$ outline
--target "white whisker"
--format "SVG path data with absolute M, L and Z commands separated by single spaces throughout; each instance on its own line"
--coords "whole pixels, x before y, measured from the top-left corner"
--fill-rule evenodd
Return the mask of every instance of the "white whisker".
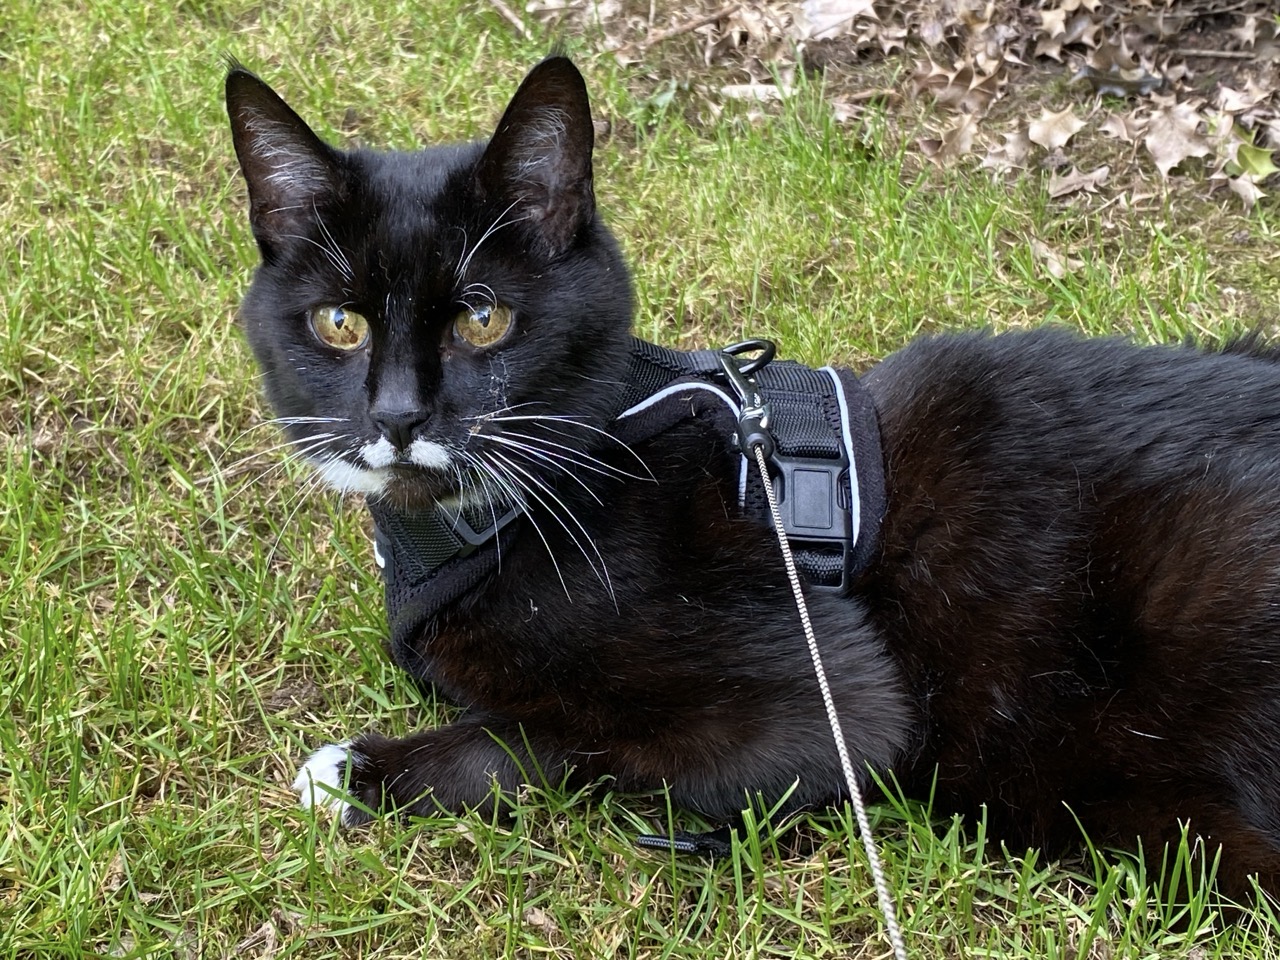
M 570 470 L 568 465 L 583 466 L 590 471 L 594 469 L 570 458 L 540 450 L 529 444 L 522 443 L 503 435 L 484 435 L 485 440 L 497 442 L 513 450 L 516 454 L 545 463 L 548 467 L 567 476 L 575 482 L 597 503 L 603 505 L 603 501 L 599 497 L 584 481 Z M 603 471 L 595 470 L 598 474 Z
M 580 418 L 564 415 L 529 414 L 525 415 L 495 415 L 487 418 L 495 422 L 503 422 L 526 421 L 565 436 L 569 435 L 548 426 L 549 422 L 582 428 L 608 439 L 629 453 L 645 471 L 649 479 L 656 479 L 643 460 L 631 447 L 604 429 L 585 422 Z
M 524 484 L 517 478 L 512 476 L 500 466 L 472 453 L 464 451 L 463 456 L 485 475 L 490 476 L 498 486 L 506 491 L 513 501 L 524 505 L 527 501 Z M 561 569 L 550 544 L 533 514 L 526 511 L 525 515 L 536 534 L 544 545 L 567 599 L 572 603 L 573 599 L 569 591 Z
M 483 234 L 469 252 L 465 254 L 455 273 L 456 278 L 461 279 L 465 274 L 473 257 L 487 239 L 498 230 L 503 227 L 529 219 L 529 215 L 508 220 L 502 219 L 521 201 L 515 200 L 500 213 L 493 223 Z
M 525 490 L 541 503 L 552 517 L 558 522 L 580 550 L 595 574 L 616 604 L 616 597 L 613 590 L 605 561 L 594 541 L 586 529 L 555 491 L 534 474 L 519 465 L 503 454 L 493 450 L 491 456 L 527 479 L 533 486 L 522 484 Z M 534 487 L 540 489 L 563 510 L 565 517 L 573 523 L 583 535 L 599 562 L 599 569 L 587 552 L 586 548 L 548 501 Z

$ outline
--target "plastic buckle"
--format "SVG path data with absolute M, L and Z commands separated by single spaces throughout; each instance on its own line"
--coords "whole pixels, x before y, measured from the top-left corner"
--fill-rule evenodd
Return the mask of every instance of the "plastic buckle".
M 512 507 L 504 514 L 491 521 L 489 525 L 481 530 L 476 530 L 466 518 L 464 511 L 459 510 L 455 515 L 441 508 L 440 513 L 450 532 L 457 536 L 461 542 L 457 554 L 458 558 L 467 556 L 496 536 L 499 532 L 519 515 L 521 511 L 518 507 Z
M 852 544 L 852 520 L 848 494 L 847 459 L 817 459 L 782 456 L 775 453 L 770 462 L 775 470 L 771 477 L 783 522 L 784 531 L 793 550 L 808 548 L 840 557 L 840 581 L 838 585 L 810 583 L 811 590 L 844 593 L 848 590 L 849 555 Z

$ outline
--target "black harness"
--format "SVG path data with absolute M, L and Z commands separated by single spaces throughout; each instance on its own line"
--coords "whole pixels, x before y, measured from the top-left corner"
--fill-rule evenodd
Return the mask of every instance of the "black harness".
M 705 419 L 745 451 L 749 439 L 764 439 L 787 538 L 809 590 L 845 594 L 876 553 L 885 502 L 883 465 L 876 414 L 870 397 L 850 371 L 826 367 L 816 370 L 791 361 L 772 361 L 773 344 L 754 340 L 722 351 L 678 352 L 634 338 L 624 396 L 608 432 L 627 445 L 655 437 L 689 417 Z M 375 554 L 382 569 L 393 653 L 403 666 L 418 658 L 412 649 L 424 626 L 495 570 L 501 552 L 518 531 L 523 507 L 512 503 L 407 513 L 373 500 L 367 505 L 375 523 Z M 744 454 L 740 459 L 736 481 L 741 515 L 771 525 L 763 480 Z M 735 357 L 745 351 L 763 351 L 759 357 L 741 364 Z

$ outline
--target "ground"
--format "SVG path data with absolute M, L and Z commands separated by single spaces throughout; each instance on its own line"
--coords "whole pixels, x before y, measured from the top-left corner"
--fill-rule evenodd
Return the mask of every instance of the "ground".
M 12 0 L 0 7 L 0 467 L 0 957 L 875 957 L 886 955 L 868 872 L 847 815 L 819 813 L 745 836 L 729 858 L 713 863 L 637 852 L 630 839 L 670 823 L 663 799 L 531 789 L 512 822 L 449 818 L 346 832 L 298 806 L 288 786 L 309 749 L 371 727 L 400 733 L 444 716 L 386 662 L 380 593 L 361 510 L 321 494 L 278 445 L 233 315 L 256 258 L 220 101 L 221 58 L 229 52 L 266 77 L 333 143 L 399 147 L 487 134 L 524 70 L 560 40 L 584 68 L 600 125 L 595 172 L 601 207 L 635 266 L 639 332 L 665 343 L 701 346 L 765 334 L 793 357 L 868 365 L 921 331 L 1050 322 L 1153 341 L 1274 327 L 1279 299 L 1274 13 L 1265 2 L 1109 4 L 852 3 L 851 33 L 797 45 L 796 10 L 820 17 L 817 5 L 620 3 L 369 0 L 216 0 L 159 5 L 139 0 Z M 1269 906 L 1225 925 L 1202 886 L 1184 909 L 1143 860 L 1102 850 L 1051 863 L 1035 852 L 988 849 L 981 829 L 908 804 L 882 804 L 872 815 L 914 957 L 1279 957 Z M 1129 34 L 1130 67 L 1105 41 Z

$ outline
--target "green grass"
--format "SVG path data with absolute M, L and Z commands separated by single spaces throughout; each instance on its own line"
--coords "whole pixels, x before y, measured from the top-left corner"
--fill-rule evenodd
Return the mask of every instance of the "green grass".
M 512 822 L 465 818 L 344 832 L 297 809 L 287 784 L 308 746 L 374 726 L 401 733 L 440 718 L 382 657 L 384 618 L 360 510 L 309 491 L 309 477 L 281 464 L 233 316 L 255 259 L 221 102 L 221 54 L 230 52 L 264 74 L 328 137 L 397 146 L 485 134 L 524 71 L 550 44 L 517 42 L 502 19 L 467 2 L 187 2 L 164 8 L 137 0 L 8 0 L 0 17 L 0 701 L 0 957 L 865 957 L 885 955 L 869 874 L 846 815 L 822 814 L 768 827 L 716 864 L 636 852 L 630 838 L 669 823 L 663 799 L 529 790 Z M 886 116 L 852 128 L 834 125 L 813 85 L 767 120 L 732 106 L 712 122 L 687 90 L 665 104 L 643 72 L 630 73 L 576 41 L 600 113 L 615 130 L 596 158 L 600 201 L 636 266 L 640 332 L 667 343 L 710 345 L 753 333 L 779 338 L 787 355 L 867 364 L 923 330 L 1052 322 L 1153 340 L 1227 331 L 1274 319 L 1276 206 L 1247 218 L 1174 196 L 1155 214 L 1096 213 L 1049 204 L 1038 179 L 994 185 L 981 175 L 918 169 Z M 1059 864 L 1025 851 L 984 850 L 981 824 L 932 821 L 918 805 L 878 807 L 877 830 L 913 954 L 920 957 L 1280 957 L 1270 912 L 1222 925 L 1199 887 L 1181 916 L 1151 863 L 1099 851 Z M 1062 280 L 1049 278 L 1030 250 L 1037 238 L 1085 263 Z

